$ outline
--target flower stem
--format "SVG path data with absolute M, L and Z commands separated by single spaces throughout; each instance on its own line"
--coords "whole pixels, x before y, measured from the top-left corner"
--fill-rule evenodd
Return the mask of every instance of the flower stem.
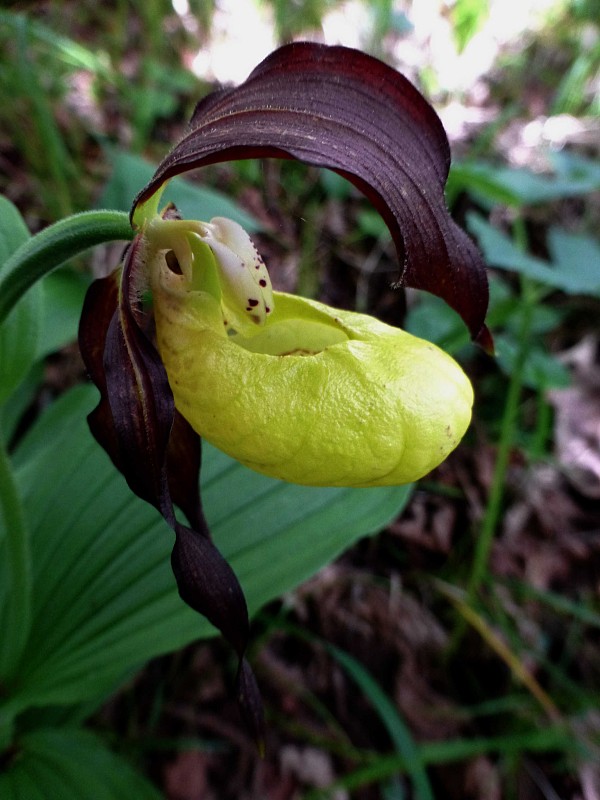
M 99 210 L 80 213 L 63 219 L 30 238 L 10 257 L 0 269 L 0 325 L 14 305 L 27 290 L 39 279 L 79 253 L 99 244 L 115 240 L 131 240 L 134 234 L 126 212 Z

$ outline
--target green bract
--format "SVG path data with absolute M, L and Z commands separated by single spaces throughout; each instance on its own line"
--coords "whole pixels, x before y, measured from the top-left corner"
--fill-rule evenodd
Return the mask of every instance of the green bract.
M 200 435 L 253 470 L 284 480 L 307 485 L 372 486 L 408 483 L 419 478 L 439 464 L 457 445 L 469 425 L 473 395 L 470 382 L 456 362 L 436 346 L 366 315 L 334 309 L 309 299 L 275 292 L 262 319 L 237 327 L 232 321 L 254 311 L 242 291 L 238 309 L 232 302 L 230 262 L 237 251 L 224 253 L 212 244 L 210 257 L 194 223 L 162 221 L 158 216 L 151 225 L 151 241 L 170 245 L 174 250 L 147 251 L 158 345 L 178 410 Z M 239 249 L 236 275 L 249 293 L 254 289 L 249 276 L 258 269 L 249 237 L 239 233 L 230 245 Z M 178 225 L 179 241 L 158 234 L 171 230 Z M 226 291 L 220 291 L 219 277 L 227 274 Z

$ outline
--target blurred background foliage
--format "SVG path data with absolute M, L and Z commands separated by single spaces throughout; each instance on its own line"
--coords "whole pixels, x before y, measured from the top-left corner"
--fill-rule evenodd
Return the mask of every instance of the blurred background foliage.
M 246 162 L 210 168 L 177 189 L 177 202 L 195 216 L 223 214 L 232 202 L 255 234 L 278 286 L 371 312 L 442 345 L 465 363 L 478 397 L 472 433 L 453 458 L 417 487 L 407 511 L 378 536 L 364 541 L 303 587 L 263 610 L 255 622 L 254 656 L 267 703 L 272 743 L 267 760 L 259 765 L 226 697 L 216 641 L 155 661 L 94 717 L 94 728 L 145 770 L 169 798 L 227 797 L 487 798 L 593 800 L 600 795 L 600 543 L 600 323 L 600 6 L 597 0 L 243 0 L 92 0 L 33 2 L 3 2 L 0 22 L 0 192 L 14 202 L 33 231 L 72 212 L 99 205 L 125 210 L 155 165 L 181 134 L 197 100 L 214 85 L 239 81 L 278 44 L 301 37 L 360 47 L 396 66 L 426 92 L 443 119 L 455 156 L 446 194 L 450 207 L 479 243 L 490 266 L 491 301 L 489 322 L 498 344 L 495 361 L 474 350 L 459 319 L 434 298 L 390 290 L 397 266 L 385 226 L 367 203 L 339 177 L 290 163 Z M 38 410 L 84 374 L 70 345 L 49 355 L 38 378 Z M 97 275 L 116 254 L 101 251 L 91 265 Z M 72 271 L 84 287 L 89 265 L 75 264 Z M 71 285 L 70 315 L 83 294 Z

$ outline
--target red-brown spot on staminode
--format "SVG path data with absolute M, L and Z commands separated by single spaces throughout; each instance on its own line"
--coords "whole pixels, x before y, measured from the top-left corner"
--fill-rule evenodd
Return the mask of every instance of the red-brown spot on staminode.
M 250 298 L 248 299 L 248 303 L 250 307 L 254 307 L 258 306 L 259 302 L 259 300 Z
M 267 314 L 271 313 L 271 309 L 269 307 L 265 306 L 265 311 Z
M 266 287 L 267 285 L 267 281 L 264 279 L 260 279 L 259 281 L 259 285 L 262 287 Z

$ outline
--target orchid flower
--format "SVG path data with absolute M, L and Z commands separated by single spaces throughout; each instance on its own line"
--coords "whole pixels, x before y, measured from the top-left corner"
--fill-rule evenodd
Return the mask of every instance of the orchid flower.
M 257 156 L 293 159 L 339 172 L 365 194 L 387 222 L 399 257 L 397 284 L 436 293 L 461 315 L 474 339 L 490 350 L 491 338 L 484 323 L 488 296 L 484 267 L 476 247 L 449 216 L 443 197 L 450 159 L 447 137 L 434 110 L 405 78 L 375 58 L 347 48 L 295 42 L 272 53 L 239 87 L 211 93 L 198 104 L 186 134 L 166 157 L 133 204 L 130 221 L 136 233 L 117 272 L 91 285 L 81 319 L 80 345 L 90 376 L 101 392 L 100 402 L 89 418 L 91 429 L 136 494 L 155 506 L 176 533 L 172 564 L 182 599 L 220 629 L 239 655 L 238 694 L 242 708 L 256 732 L 260 729 L 260 697 L 245 657 L 249 623 L 244 597 L 236 577 L 213 544 L 202 512 L 198 485 L 201 436 L 252 469 L 283 480 L 310 485 L 371 486 L 406 483 L 417 479 L 438 465 L 458 443 L 469 425 L 473 395 L 469 380 L 455 361 L 435 346 L 363 314 L 333 309 L 319 302 L 273 291 L 267 269 L 246 232 L 232 220 L 185 221 L 171 204 L 159 209 L 162 191 L 171 177 L 209 164 Z M 188 526 L 177 520 L 176 505 L 187 518 Z

